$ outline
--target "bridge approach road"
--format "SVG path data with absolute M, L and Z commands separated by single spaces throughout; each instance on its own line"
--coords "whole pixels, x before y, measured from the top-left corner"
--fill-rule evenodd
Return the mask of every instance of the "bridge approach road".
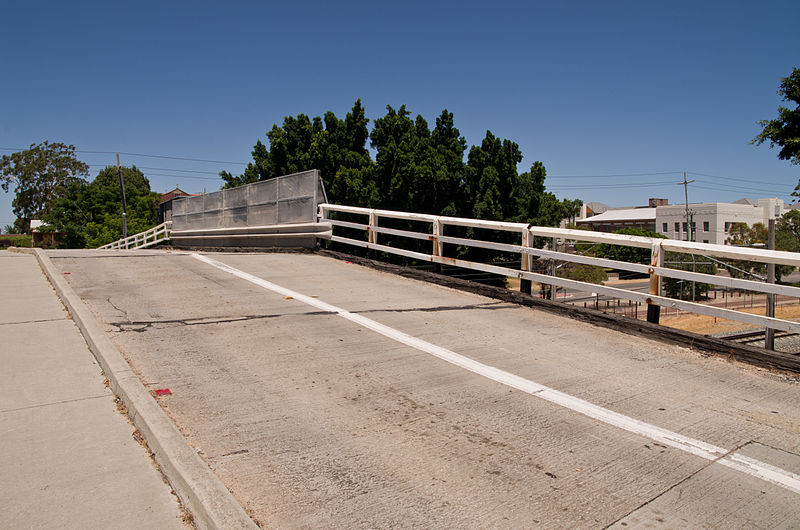
M 173 394 L 158 398 L 180 429 L 254 519 L 269 527 L 586 527 L 663 525 L 670 527 L 793 527 L 800 516 L 800 386 L 794 378 L 523 307 L 404 278 L 314 254 L 199 254 L 158 251 L 115 252 L 53 251 L 48 254 L 103 323 L 110 336 L 148 388 L 170 388 Z

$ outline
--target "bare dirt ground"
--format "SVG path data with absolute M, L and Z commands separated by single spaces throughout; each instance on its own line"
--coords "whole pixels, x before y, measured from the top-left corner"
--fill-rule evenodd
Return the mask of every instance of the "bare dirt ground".
M 664 326 L 705 335 L 710 335 L 729 332 L 742 331 L 758 329 L 758 326 L 730 320 L 695 314 L 680 314 L 676 316 L 667 316 L 662 314 L 660 322 Z M 775 317 L 788 320 L 800 320 L 800 305 L 778 305 Z M 763 315 L 765 311 L 762 298 L 762 305 L 739 310 L 747 313 Z M 507 278 L 507 287 L 512 290 L 519 290 L 520 280 L 516 278 Z M 637 282 L 642 280 L 618 280 L 604 283 L 616 286 L 623 284 Z M 735 304 L 747 299 L 737 299 L 733 298 L 731 303 Z M 540 288 L 540 284 L 532 283 L 533 290 Z M 642 316 L 646 313 L 642 312 Z
M 758 329 L 758 327 L 745 323 L 702 315 L 690 315 L 662 317 L 661 324 L 672 328 L 702 334 L 711 334 Z M 783 305 L 776 308 L 776 317 L 787 320 L 800 320 L 800 305 Z M 765 310 L 763 306 L 741 310 L 747 313 L 763 315 Z

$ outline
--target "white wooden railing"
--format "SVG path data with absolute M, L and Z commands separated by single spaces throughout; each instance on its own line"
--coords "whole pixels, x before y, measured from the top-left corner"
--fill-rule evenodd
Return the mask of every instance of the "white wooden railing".
M 661 278 L 672 278 L 775 295 L 784 295 L 800 298 L 800 288 L 673 269 L 664 267 L 664 253 L 668 251 L 698 255 L 794 266 L 800 266 L 800 253 L 779 251 L 587 231 L 534 226 L 521 223 L 501 222 L 372 209 L 320 203 L 318 215 L 320 221 L 330 222 L 335 227 L 341 227 L 367 231 L 367 241 L 332 235 L 332 241 L 435 263 L 456 266 L 560 287 L 601 294 L 621 299 L 738 321 L 768 328 L 800 333 L 800 322 L 753 314 L 661 296 Z M 591 265 L 647 274 L 650 278 L 650 294 L 532 272 L 532 256 L 559 261 Z M 650 249 L 651 265 L 645 265 L 533 248 L 534 236 L 556 240 L 604 243 Z M 496 265 L 444 257 L 444 244 L 460 245 L 521 254 L 521 271 Z M 507 244 L 444 235 L 445 226 L 457 226 L 518 233 L 520 245 Z M 379 244 L 379 234 L 387 234 L 432 242 L 430 254 Z M 379 218 L 388 218 L 429 223 L 430 231 L 418 232 L 380 227 Z M 329 218 L 332 211 L 367 216 L 367 223 L 358 223 Z
M 99 247 L 98 249 L 114 250 L 127 249 L 134 249 L 145 248 L 170 239 L 172 221 L 167 221 L 150 229 Z

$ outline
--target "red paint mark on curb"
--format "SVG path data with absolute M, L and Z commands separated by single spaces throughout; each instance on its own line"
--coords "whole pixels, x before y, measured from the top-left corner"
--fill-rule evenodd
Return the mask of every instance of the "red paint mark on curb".
M 155 391 L 156 395 L 160 396 L 163 395 L 170 395 L 172 394 L 171 390 L 167 388 L 168 389 L 156 389 Z

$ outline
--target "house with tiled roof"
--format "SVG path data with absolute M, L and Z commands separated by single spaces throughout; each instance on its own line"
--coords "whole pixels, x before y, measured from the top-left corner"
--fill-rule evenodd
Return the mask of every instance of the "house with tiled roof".
M 161 200 L 158 209 L 158 222 L 161 223 L 172 220 L 172 201 L 177 198 L 181 197 L 198 195 L 187 193 L 176 186 L 174 190 L 161 194 Z

